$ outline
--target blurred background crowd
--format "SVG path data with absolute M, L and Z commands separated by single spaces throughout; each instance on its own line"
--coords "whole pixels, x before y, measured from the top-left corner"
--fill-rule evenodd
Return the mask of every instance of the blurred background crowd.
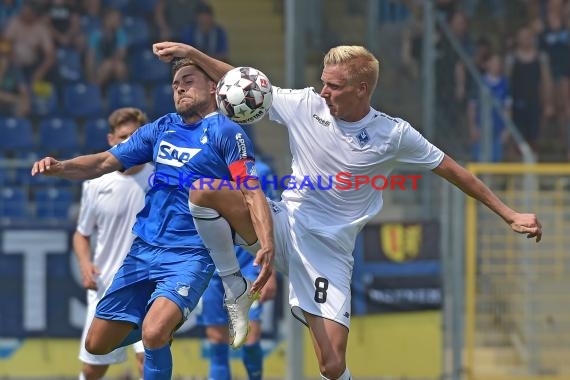
M 70 205 L 78 199 L 77 184 L 43 178 L 31 178 L 24 164 L 40 156 L 51 155 L 61 158 L 107 149 L 107 114 L 122 106 L 141 107 L 152 119 L 173 110 L 168 66 L 158 61 L 151 52 L 151 43 L 160 40 L 176 40 L 192 44 L 218 58 L 229 61 L 240 46 L 230 46 L 232 28 L 218 22 L 212 5 L 200 0 L 0 0 L 0 155 L 4 159 L 0 169 L 0 181 L 3 185 L 0 215 L 12 222 L 32 216 L 49 219 L 67 217 Z M 476 69 L 478 77 L 488 88 L 501 107 L 494 107 L 492 119 L 492 161 L 520 161 L 521 155 L 500 114 L 510 118 L 541 161 L 566 161 L 570 156 L 570 0 L 434 0 L 436 11 L 445 21 Z M 422 131 L 420 96 L 416 90 L 422 86 L 423 0 L 379 0 L 377 52 L 383 64 L 376 107 L 388 113 L 406 118 Z M 435 132 L 429 139 L 461 161 L 481 160 L 481 109 L 476 81 L 449 38 L 443 38 L 439 27 L 435 33 Z M 329 17 L 318 17 L 307 24 L 309 46 L 317 55 L 313 66 L 318 66 L 323 53 L 333 44 L 350 42 L 364 44 L 362 40 L 347 40 L 347 31 Z M 311 1 L 307 4 L 307 15 L 330 12 L 334 3 L 342 3 L 343 13 L 362 17 L 366 12 L 366 1 L 344 0 L 335 2 Z M 283 1 L 273 0 L 273 8 L 283 14 Z M 319 87 L 317 75 L 308 77 L 307 84 Z M 263 54 L 282 55 L 276 51 Z M 255 60 L 245 63 L 255 67 Z M 248 21 L 254 30 L 257 23 Z

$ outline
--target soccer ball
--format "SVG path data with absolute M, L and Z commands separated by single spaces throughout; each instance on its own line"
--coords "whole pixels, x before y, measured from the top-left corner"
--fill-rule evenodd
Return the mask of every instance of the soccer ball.
M 237 123 L 244 124 L 251 124 L 257 122 L 262 119 L 271 106 L 272 102 L 272 86 L 267 76 L 257 69 L 250 67 L 237 67 L 227 72 L 225 76 L 220 80 L 217 86 L 216 97 L 216 101 L 221 112 Z

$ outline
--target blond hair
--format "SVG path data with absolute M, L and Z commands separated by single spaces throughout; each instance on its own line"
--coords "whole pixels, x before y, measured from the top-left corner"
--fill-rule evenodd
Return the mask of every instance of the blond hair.
M 149 122 L 145 113 L 141 110 L 137 108 L 131 107 L 123 107 L 125 108 L 120 108 L 112 112 L 108 118 L 109 127 L 110 133 L 114 133 L 117 128 L 125 123 L 132 122 L 136 123 L 139 127 Z
M 330 49 L 325 56 L 323 62 L 324 66 L 331 65 L 344 65 L 348 66 L 347 77 L 348 82 L 359 82 L 363 81 L 367 83 L 370 89 L 370 97 L 372 94 L 377 84 L 379 76 L 379 62 L 371 52 L 362 46 L 357 46 L 341 45 Z

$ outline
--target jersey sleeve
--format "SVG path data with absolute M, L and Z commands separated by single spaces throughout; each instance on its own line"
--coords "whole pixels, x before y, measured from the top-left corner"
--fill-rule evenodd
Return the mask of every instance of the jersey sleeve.
M 270 119 L 281 124 L 287 124 L 287 121 L 298 116 L 308 109 L 308 103 L 310 96 L 315 91 L 311 88 L 299 89 L 283 89 L 272 85 L 272 91 L 273 99 L 271 107 L 268 114 Z
M 396 159 L 399 163 L 406 164 L 425 169 L 431 170 L 435 168 L 440 164 L 444 157 L 444 153 L 438 148 L 432 144 L 407 122 L 402 122 L 397 126 L 400 130 L 400 135 L 399 148 L 396 154 Z
M 255 156 L 252 142 L 242 128 L 237 124 L 232 122 L 228 122 L 219 129 L 220 133 L 219 138 L 219 147 L 223 158 L 230 171 L 233 180 L 243 179 L 248 176 L 253 177 L 257 177 L 255 165 Z
M 80 208 L 77 226 L 76 229 L 81 235 L 86 236 L 91 236 L 96 226 L 95 204 L 95 194 L 94 183 L 91 181 L 85 181 L 82 186 L 82 191 L 80 203 Z
M 156 140 L 156 121 L 139 128 L 127 139 L 121 143 L 114 146 L 108 151 L 112 154 L 120 161 L 125 170 L 137 165 L 150 162 L 153 160 L 153 151 Z

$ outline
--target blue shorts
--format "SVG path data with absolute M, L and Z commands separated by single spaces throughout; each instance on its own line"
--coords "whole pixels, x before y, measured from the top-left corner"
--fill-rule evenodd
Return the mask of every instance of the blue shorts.
M 163 248 L 150 245 L 136 237 L 122 265 L 117 272 L 109 288 L 96 307 L 96 317 L 107 320 L 115 320 L 131 322 L 140 328 L 147 311 L 154 300 L 158 297 L 164 297 L 176 303 L 180 309 L 185 320 L 197 304 L 211 278 L 215 268 L 207 250 L 199 248 Z
M 197 320 L 197 324 L 204 326 L 216 326 L 228 324 L 227 312 L 224 307 L 224 290 L 221 278 L 215 273 L 202 297 L 202 311 Z M 243 265 L 241 270 L 244 277 L 251 280 L 255 280 L 259 273 L 259 268 L 252 266 L 253 256 L 246 252 L 251 259 L 248 265 Z M 249 319 L 253 321 L 259 321 L 261 318 L 262 308 L 262 304 L 257 301 L 255 301 L 250 309 L 249 315 Z

